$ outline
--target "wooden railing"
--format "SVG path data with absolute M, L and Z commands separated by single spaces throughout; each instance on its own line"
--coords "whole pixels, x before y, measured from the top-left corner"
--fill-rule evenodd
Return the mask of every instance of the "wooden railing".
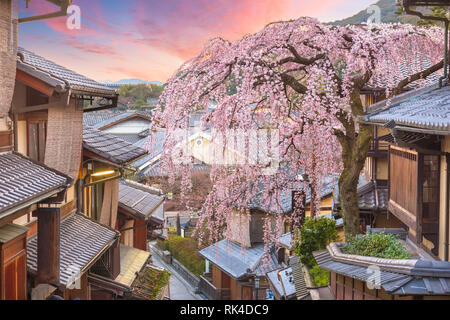
M 230 289 L 228 289 L 216 288 L 206 277 L 202 276 L 200 276 L 199 288 L 199 292 L 206 296 L 209 300 L 230 300 L 231 296 L 230 295 Z
M 389 145 L 388 143 L 384 141 L 380 141 L 377 139 L 372 139 L 372 141 L 369 150 L 369 156 L 387 156 L 388 148 L 389 150 Z

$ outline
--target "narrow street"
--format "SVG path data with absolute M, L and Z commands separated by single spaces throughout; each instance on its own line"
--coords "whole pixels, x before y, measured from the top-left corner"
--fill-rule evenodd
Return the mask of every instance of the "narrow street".
M 156 243 L 152 241 L 149 245 L 149 250 L 152 255 L 153 264 L 164 268 L 171 273 L 169 286 L 170 290 L 170 300 L 207 300 L 203 297 L 195 293 L 195 289 L 173 268 L 169 265 L 162 261 L 162 259 L 152 250 L 152 246 Z

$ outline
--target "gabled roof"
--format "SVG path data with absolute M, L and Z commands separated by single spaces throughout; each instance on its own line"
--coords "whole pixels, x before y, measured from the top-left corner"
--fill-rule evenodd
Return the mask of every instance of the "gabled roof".
M 84 126 L 83 131 L 83 147 L 99 156 L 119 165 L 123 165 L 145 155 L 147 152 L 143 149 L 138 147 L 115 136 L 98 130 L 88 126 Z
M 116 91 L 103 85 L 98 82 L 59 65 L 25 49 L 19 47 L 18 51 L 17 68 L 22 71 L 35 77 L 53 86 L 61 85 L 63 88 L 70 89 L 75 93 L 96 95 L 104 97 L 116 97 Z
M 267 187 L 264 182 L 260 181 L 257 186 L 258 190 L 255 197 L 251 201 L 247 209 L 257 209 L 266 212 L 278 214 L 288 213 L 293 210 L 292 205 L 293 200 L 292 197 L 293 192 L 302 189 L 302 186 L 299 182 L 298 187 L 293 186 L 290 188 L 287 187 L 281 190 L 280 189 L 278 200 L 276 195 L 273 195 L 269 200 L 265 198 L 266 189 Z M 332 195 L 338 184 L 338 175 L 331 175 L 324 179 L 320 193 L 320 197 L 323 198 Z M 306 205 L 311 201 L 311 192 L 309 187 L 306 192 Z M 290 170 L 289 168 L 285 169 L 284 170 Z
M 376 124 L 385 124 L 388 122 L 393 122 L 393 124 L 413 129 L 437 130 L 444 134 L 450 134 L 450 86 L 445 86 L 441 88 L 432 86 L 425 89 L 419 89 L 418 91 L 409 93 L 404 99 L 396 102 L 386 108 L 368 115 L 365 120 Z
M 65 286 L 76 271 L 83 273 L 89 269 L 92 265 L 117 240 L 119 236 L 118 232 L 88 218 L 80 214 L 75 214 L 61 221 L 60 228 L 60 283 Z M 28 241 L 27 250 L 27 265 L 29 270 L 35 274 L 37 271 L 37 236 Z
M 95 127 L 95 125 L 103 121 L 105 121 L 116 116 L 118 114 L 114 112 L 110 112 L 109 110 L 101 110 L 103 111 L 98 111 L 88 112 L 83 114 L 83 124 L 91 127 Z
M 248 275 L 265 276 L 267 272 L 274 270 L 280 267 L 273 253 L 266 255 L 265 251 L 264 244 L 253 245 L 253 247 L 244 249 L 241 245 L 232 241 L 222 240 L 198 252 L 206 259 L 234 278 L 239 279 Z
M 17 153 L 4 153 L 0 155 L 0 217 L 14 211 L 15 208 L 20 209 L 20 205 L 30 204 L 44 200 L 44 197 L 49 197 L 61 191 L 62 188 L 66 188 L 72 184 L 72 179 L 65 175 L 42 164 L 36 162 Z
M 119 185 L 119 208 L 123 208 L 127 210 L 132 212 L 142 218 L 146 220 L 150 218 L 152 214 L 156 212 L 159 207 L 163 207 L 163 202 L 165 198 L 158 194 L 154 194 L 155 190 L 145 185 L 134 182 L 122 180 Z M 159 218 L 160 217 L 156 217 L 157 222 L 161 222 Z
M 357 191 L 358 197 L 358 204 L 360 210 L 387 210 L 387 206 L 389 201 L 388 190 L 387 186 L 380 186 L 375 184 L 374 181 L 367 181 L 362 175 L 359 180 Z M 339 211 L 340 209 L 339 189 L 338 185 L 334 193 L 334 210 Z
M 430 59 L 426 57 L 415 57 L 413 64 L 405 60 L 398 65 L 392 62 L 391 74 L 387 76 L 384 72 L 375 74 L 369 82 L 365 88 L 371 90 L 384 90 L 388 88 L 406 78 L 419 72 L 427 69 L 432 66 Z M 429 85 L 438 81 L 439 81 L 439 77 L 443 74 L 443 70 L 440 70 L 430 75 L 424 79 L 420 79 L 410 83 L 404 88 L 408 90 L 416 89 L 425 85 Z M 389 81 L 393 81 L 393 83 L 389 83 Z
M 381 287 L 389 293 L 396 295 L 450 295 L 450 262 L 420 260 L 408 259 L 410 260 L 385 259 L 346 254 L 341 252 L 342 244 L 331 243 L 327 248 L 329 249 L 313 253 L 319 266 L 324 269 L 356 279 L 363 281 L 367 281 L 373 278 L 373 273 L 367 272 L 368 266 L 379 268 L 380 272 L 379 279 Z
M 134 118 L 141 118 L 146 120 L 150 122 L 151 120 L 151 114 L 143 112 L 128 112 L 114 113 L 110 114 L 104 113 L 102 114 L 100 110 L 97 115 L 92 116 L 88 114 L 84 114 L 84 122 L 86 125 L 89 121 L 91 127 L 101 130 L 105 128 L 109 127 L 121 122 Z
M 143 176 L 148 177 L 168 177 L 169 173 L 161 167 L 162 163 L 161 160 L 157 160 L 152 164 L 144 169 L 140 174 Z M 209 165 L 205 164 L 193 164 L 192 168 L 191 173 L 204 172 L 209 172 L 207 171 L 211 168 Z

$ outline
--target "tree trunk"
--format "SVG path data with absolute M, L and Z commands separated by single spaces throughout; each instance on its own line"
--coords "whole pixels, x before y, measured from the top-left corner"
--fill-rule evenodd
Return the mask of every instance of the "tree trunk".
M 353 235 L 353 236 L 361 232 L 360 227 L 360 216 L 357 190 L 360 174 L 364 167 L 372 136 L 373 130 L 372 126 L 360 125 L 359 134 L 354 139 L 350 139 L 343 149 L 342 156 L 344 168 L 339 180 L 339 195 L 341 206 L 341 213 L 344 220 L 344 228 L 345 236 Z
M 343 111 L 342 114 L 338 115 L 338 119 L 344 127 L 345 131 L 336 130 L 335 133 L 342 147 L 342 155 L 343 171 L 339 180 L 339 195 L 341 207 L 341 214 L 344 220 L 344 231 L 346 237 L 360 233 L 360 219 L 357 190 L 360 174 L 364 167 L 373 133 L 373 127 L 368 125 L 361 124 L 357 125 L 356 121 L 357 117 L 364 115 L 364 108 L 360 96 L 360 88 L 362 86 L 361 82 L 359 86 L 355 87 L 351 95 L 351 116 Z

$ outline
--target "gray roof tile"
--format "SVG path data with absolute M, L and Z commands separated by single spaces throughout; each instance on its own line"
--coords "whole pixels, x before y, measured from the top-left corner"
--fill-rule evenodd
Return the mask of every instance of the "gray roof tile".
M 63 81 L 67 83 L 72 90 L 95 94 L 113 96 L 114 96 L 116 91 L 101 84 L 96 81 L 86 77 L 46 59 L 34 53 L 22 48 L 18 48 L 18 54 L 24 58 L 24 60 L 18 58 L 18 69 L 23 65 L 27 65 L 46 73 L 50 76 Z
M 447 131 L 450 132 L 450 85 L 444 87 L 419 94 L 408 99 L 392 105 L 386 109 L 374 113 L 367 116 L 365 120 L 376 123 L 385 123 L 392 121 L 399 125 L 408 126 L 418 128 Z
M 239 244 L 235 242 L 226 240 L 222 240 L 198 252 L 206 259 L 207 259 L 234 278 L 238 279 L 249 274 L 255 274 L 258 276 L 265 276 L 267 272 L 274 270 L 280 267 L 276 259 L 273 254 L 266 255 L 265 251 L 264 244 L 259 244 L 249 248 L 244 248 Z
M 83 131 L 83 146 L 88 150 L 113 162 L 119 164 L 124 164 L 148 153 L 143 149 L 138 147 L 115 136 L 98 130 L 88 126 L 84 126 Z
M 82 272 L 88 271 L 84 269 L 92 263 L 95 258 L 109 247 L 119 236 L 118 232 L 102 225 L 80 214 L 75 214 L 60 222 L 60 283 L 66 285 L 72 274 L 71 268 L 78 269 Z M 29 240 L 27 247 L 27 265 L 29 270 L 33 272 L 37 272 L 37 236 Z
M 65 175 L 43 165 L 35 162 L 17 153 L 5 153 L 0 155 L 0 213 L 14 207 L 50 192 L 55 191 L 62 187 L 67 187 L 72 183 L 72 179 Z
M 145 219 L 149 218 L 149 215 L 155 212 L 159 207 L 163 207 L 162 203 L 164 200 L 163 196 L 153 194 L 146 190 L 147 186 L 141 184 L 135 183 L 131 184 L 123 181 L 119 185 L 119 206 L 132 211 L 140 215 Z M 157 218 L 159 219 L 161 214 L 158 212 L 159 214 Z
M 137 117 L 146 118 L 150 123 L 149 119 L 153 116 L 150 113 L 137 111 L 133 112 L 108 113 L 104 111 L 98 111 L 96 112 L 91 112 L 94 114 L 86 113 L 84 115 L 84 124 L 91 126 L 94 128 L 99 129 L 106 126 L 110 125 L 116 122 L 130 118 Z

